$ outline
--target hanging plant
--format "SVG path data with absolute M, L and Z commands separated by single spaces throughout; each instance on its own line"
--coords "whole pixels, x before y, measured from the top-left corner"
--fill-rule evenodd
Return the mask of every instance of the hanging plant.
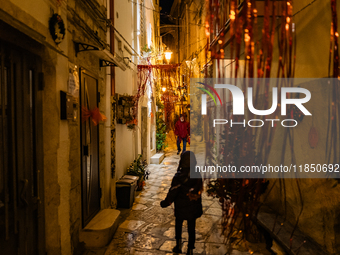
M 154 50 L 152 46 L 148 47 L 147 43 L 146 45 L 141 48 L 141 50 L 143 57 L 150 57 L 150 56 Z
M 62 42 L 63 38 L 64 39 L 66 31 L 64 23 L 60 15 L 56 13 L 54 14 L 53 14 L 49 21 L 49 30 L 52 37 L 54 41 L 57 45 Z

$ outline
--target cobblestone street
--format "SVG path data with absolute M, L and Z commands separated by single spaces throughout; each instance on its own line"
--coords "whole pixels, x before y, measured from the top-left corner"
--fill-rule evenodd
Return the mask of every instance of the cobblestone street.
M 173 205 L 164 209 L 160 207 L 160 201 L 165 198 L 171 183 L 172 178 L 176 171 L 180 156 L 176 155 L 176 151 L 174 147 L 169 147 L 166 153 L 166 156 L 161 165 L 149 165 L 148 167 L 150 174 L 143 191 L 139 192 L 136 197 L 132 209 L 123 209 L 121 213 L 125 216 L 118 228 L 110 244 L 105 249 L 88 251 L 85 255 L 98 254 L 112 255 L 123 254 L 136 254 L 140 255 L 155 254 L 173 254 L 172 249 L 175 245 L 175 221 Z M 204 215 L 198 218 L 196 224 L 196 241 L 194 254 L 219 255 L 229 254 L 234 255 L 244 255 L 249 254 L 258 255 L 262 254 L 265 255 L 270 254 L 265 248 L 264 244 L 249 245 L 248 250 L 240 244 L 236 249 L 232 248 L 228 251 L 221 233 L 221 227 L 220 223 L 222 211 L 217 199 L 207 196 L 204 191 L 202 198 Z M 182 238 L 184 243 L 183 244 L 182 252 L 185 253 L 187 249 L 187 242 L 188 236 L 186 222 L 184 222 Z

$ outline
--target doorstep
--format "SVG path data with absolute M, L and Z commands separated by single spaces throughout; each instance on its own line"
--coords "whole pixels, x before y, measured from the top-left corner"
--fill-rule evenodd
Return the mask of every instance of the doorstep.
M 100 248 L 106 246 L 111 241 L 116 230 L 118 226 L 118 218 L 120 214 L 120 210 L 110 209 L 103 209 L 87 224 L 85 228 L 80 231 L 79 238 L 79 242 L 84 242 L 86 247 Z
M 284 218 L 276 215 L 274 211 L 268 207 L 262 206 L 257 216 L 257 223 L 264 228 L 279 245 L 290 255 L 323 255 L 328 253 L 324 251 L 322 247 L 313 240 L 304 234 L 298 229 L 295 230 L 292 239 L 292 246 L 290 243 L 291 233 L 293 232 L 294 226 L 287 221 L 288 220 L 284 221 Z
M 164 153 L 157 153 L 150 158 L 150 164 L 159 164 L 163 161 L 164 157 Z

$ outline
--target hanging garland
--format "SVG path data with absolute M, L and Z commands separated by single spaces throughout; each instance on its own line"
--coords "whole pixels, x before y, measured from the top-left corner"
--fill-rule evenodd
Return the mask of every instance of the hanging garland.
M 146 90 L 148 84 L 154 83 L 156 87 L 156 91 L 162 94 L 161 100 L 163 101 L 165 110 L 167 112 L 166 121 L 166 126 L 170 127 L 169 123 L 170 121 L 170 114 L 174 109 L 174 103 L 178 101 L 177 96 L 174 92 L 179 83 L 178 76 L 180 64 L 162 65 L 152 65 L 150 64 L 146 65 L 137 65 L 138 73 L 138 86 L 137 93 L 134 98 L 134 115 L 137 119 L 138 111 L 138 106 L 140 98 L 145 94 Z M 165 92 L 161 92 L 160 86 L 165 87 Z
M 294 77 L 295 64 L 296 40 L 292 11 L 293 7 L 291 0 L 285 0 L 279 2 L 264 0 L 263 19 L 263 27 L 257 26 L 257 15 L 258 11 L 255 0 L 246 0 L 242 2 L 242 8 L 239 9 L 238 0 L 229 0 L 225 6 L 230 8 L 221 8 L 220 0 L 208 0 L 206 8 L 206 36 L 210 46 L 205 53 L 211 52 L 212 58 L 217 59 L 218 79 L 226 76 L 222 60 L 225 58 L 224 51 L 225 44 L 230 44 L 230 54 L 227 58 L 235 60 L 229 64 L 230 72 L 229 78 L 241 77 L 246 78 L 267 78 L 272 77 L 271 71 L 276 21 L 277 17 L 281 17 L 281 25 L 277 37 L 279 48 L 279 67 L 277 73 L 277 78 L 290 78 Z M 210 183 L 208 191 L 211 195 L 219 196 L 223 211 L 223 232 L 228 238 L 236 234 L 237 239 L 246 240 L 252 232 L 252 223 L 250 215 L 255 215 L 259 208 L 259 198 L 268 184 L 264 179 L 219 179 Z M 220 148 L 217 148 L 215 141 L 206 141 L 206 165 L 214 165 L 219 160 L 222 165 L 258 165 L 267 163 L 276 128 L 269 129 L 265 127 L 261 129 L 260 134 L 253 133 L 250 129 L 239 127 L 230 128 L 228 123 L 223 128 L 220 143 Z M 266 79 L 264 84 L 255 84 L 249 83 L 248 87 L 256 86 L 254 99 L 255 109 L 268 109 L 269 101 L 269 79 Z M 293 164 L 295 160 L 294 153 L 293 132 L 287 129 L 284 139 L 289 141 Z M 297 182 L 301 207 L 294 229 L 291 234 L 290 243 L 292 247 L 293 235 L 303 209 L 303 202 L 298 180 Z M 303 117 L 294 109 L 290 109 L 292 116 L 302 122 Z M 242 43 L 244 47 L 244 68 L 240 69 L 241 49 Z M 213 130 L 206 129 L 204 137 L 213 137 Z M 259 100 L 260 88 L 264 88 L 265 100 Z M 284 162 L 286 147 L 285 142 L 282 149 L 281 163 Z M 262 41 L 256 41 L 257 31 L 262 31 Z M 214 118 L 215 113 L 208 109 L 207 118 Z M 284 192 L 283 196 L 285 199 L 285 181 L 279 182 Z M 236 122 L 241 121 L 239 116 L 230 116 Z M 270 116 L 274 120 L 281 107 Z M 231 93 L 228 101 L 223 94 L 222 102 L 231 101 Z M 242 219 L 237 227 L 236 223 L 238 218 Z M 281 4 L 280 12 L 279 14 L 277 4 Z M 234 231 L 235 226 L 243 231 Z M 278 84 L 279 92 L 283 84 Z M 246 90 L 245 82 L 241 89 Z M 254 137 L 260 137 L 255 142 Z M 239 73 L 243 69 L 243 76 Z M 253 117 L 250 113 L 249 120 Z M 252 71 L 256 68 L 256 74 Z
M 331 23 L 330 44 L 328 73 L 330 78 L 334 78 L 330 80 L 330 84 L 332 87 L 332 92 L 329 109 L 329 115 L 327 136 L 326 143 L 326 157 L 328 163 L 338 163 L 340 158 L 338 154 L 340 150 L 340 144 L 337 144 L 337 136 L 339 132 L 340 114 L 340 109 L 339 98 L 340 94 L 339 87 L 340 84 L 339 79 L 339 57 L 338 40 L 339 36 L 338 27 L 337 4 L 337 0 L 331 0 L 331 14 L 332 18 Z

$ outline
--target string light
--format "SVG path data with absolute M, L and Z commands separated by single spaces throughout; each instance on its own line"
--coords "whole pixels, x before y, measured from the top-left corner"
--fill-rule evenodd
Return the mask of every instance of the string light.
M 230 13 L 230 18 L 231 20 L 235 20 L 235 11 L 231 10 Z

